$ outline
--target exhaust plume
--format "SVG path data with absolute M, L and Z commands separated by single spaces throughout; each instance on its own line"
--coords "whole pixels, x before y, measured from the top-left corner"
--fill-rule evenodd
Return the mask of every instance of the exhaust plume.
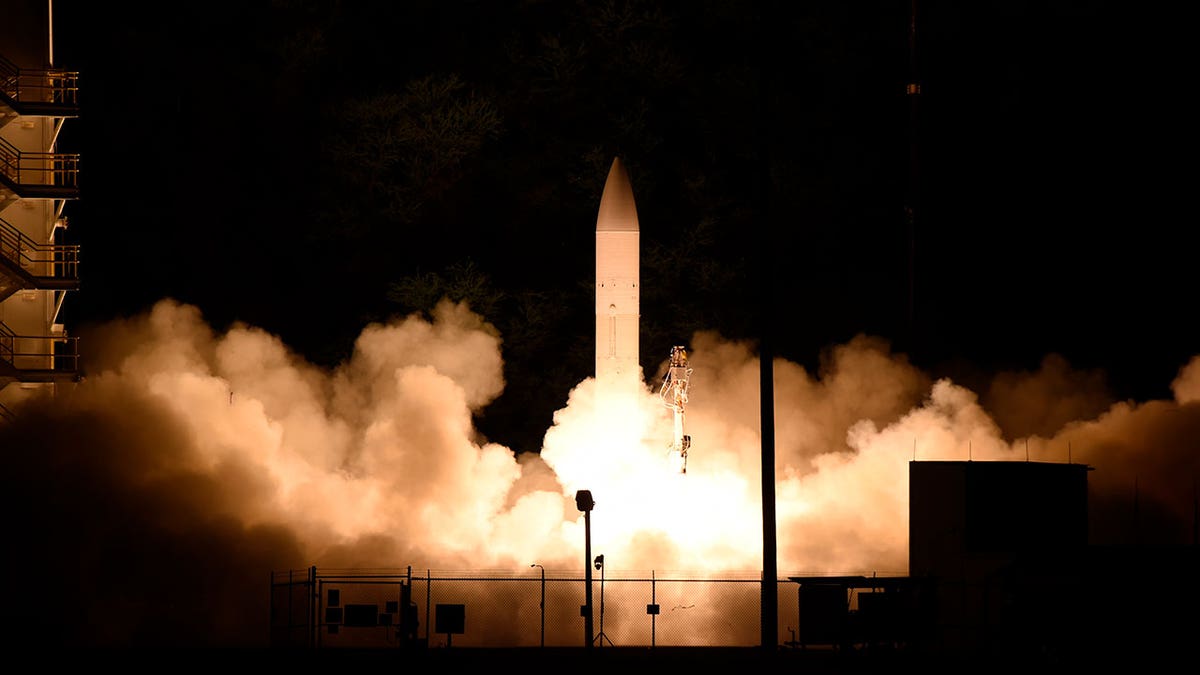
M 31 640 L 68 645 L 264 645 L 268 573 L 310 566 L 527 571 L 531 560 L 551 569 L 575 570 L 583 553 L 583 519 L 572 499 L 578 488 L 594 493 L 593 550 L 604 553 L 613 570 L 755 573 L 762 568 L 757 359 L 752 344 L 701 331 L 691 339 L 692 393 L 688 414 L 693 444 L 686 476 L 671 463 L 672 416 L 649 386 L 631 396 L 609 396 L 589 377 L 564 396 L 539 453 L 517 453 L 475 430 L 472 418 L 504 391 L 503 336 L 467 306 L 444 301 L 427 317 L 413 315 L 364 327 L 347 362 L 329 371 L 306 362 L 276 337 L 247 324 L 215 332 L 197 308 L 167 299 L 143 315 L 89 328 L 89 376 L 55 395 L 20 401 L 15 421 L 0 427 L 0 446 L 11 463 L 3 489 L 13 533 L 4 569 L 16 582 L 14 604 L 32 615 L 20 628 Z M 1034 372 L 998 373 L 984 393 L 923 372 L 879 338 L 861 336 L 827 349 L 815 374 L 781 358 L 775 362 L 778 559 L 780 574 L 907 574 L 907 463 L 914 460 L 1019 460 L 1088 463 L 1094 542 L 1188 541 L 1194 528 L 1195 480 L 1200 471 L 1200 356 L 1183 365 L 1173 385 L 1175 400 L 1112 401 L 1101 373 L 1077 371 L 1053 354 Z

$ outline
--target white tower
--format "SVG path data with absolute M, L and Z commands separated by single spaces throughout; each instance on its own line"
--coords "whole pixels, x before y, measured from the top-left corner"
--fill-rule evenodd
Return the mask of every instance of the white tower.
M 601 198 L 596 225 L 596 380 L 603 390 L 624 389 L 633 390 L 642 384 L 639 357 L 640 279 L 640 236 L 637 212 L 629 176 L 619 158 L 614 158 Z
M 24 398 L 78 379 L 76 339 L 68 336 L 59 316 L 66 293 L 78 288 L 78 246 L 60 242 L 67 224 L 62 211 L 66 202 L 78 198 L 78 155 L 57 152 L 57 138 L 65 120 L 77 117 L 77 73 L 54 66 L 52 20 L 50 3 L 11 3 L 0 12 L 0 424 L 14 416 L 13 408 Z

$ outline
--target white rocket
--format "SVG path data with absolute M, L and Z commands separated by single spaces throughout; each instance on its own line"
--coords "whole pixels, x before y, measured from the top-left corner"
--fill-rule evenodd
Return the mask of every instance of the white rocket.
M 629 176 L 619 158 L 614 158 L 601 197 L 596 226 L 596 381 L 602 396 L 610 400 L 619 400 L 643 387 L 639 355 L 640 287 L 640 233 L 635 201 Z M 684 427 L 684 414 L 691 371 L 684 346 L 674 346 L 671 351 L 670 365 L 660 390 L 661 401 L 674 412 L 674 437 L 669 449 L 677 459 L 680 473 L 685 473 L 691 439 Z
M 640 236 L 637 212 L 629 176 L 619 158 L 614 158 L 601 197 L 596 226 L 596 380 L 603 389 L 633 391 L 642 384 L 639 356 L 640 284 Z

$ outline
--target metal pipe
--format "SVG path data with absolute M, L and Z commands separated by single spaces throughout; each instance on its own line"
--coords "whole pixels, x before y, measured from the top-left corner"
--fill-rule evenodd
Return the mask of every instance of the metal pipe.
M 541 581 L 540 582 L 540 601 L 539 605 L 541 615 L 540 646 L 544 648 L 545 644 L 545 568 L 540 564 L 533 563 L 530 567 L 536 567 L 540 568 Z

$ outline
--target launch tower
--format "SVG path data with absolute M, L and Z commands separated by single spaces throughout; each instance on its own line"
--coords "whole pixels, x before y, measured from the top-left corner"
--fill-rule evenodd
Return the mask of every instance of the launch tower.
M 78 198 L 78 155 L 57 151 L 59 136 L 65 121 L 78 116 L 77 73 L 57 67 L 54 61 L 52 4 L 45 2 L 8 2 L 0 12 L 0 422 L 13 418 L 15 405 L 32 394 L 78 379 L 77 339 L 69 336 L 59 316 L 67 293 L 78 288 L 78 246 L 62 242 L 68 223 L 63 211 L 67 202 Z

